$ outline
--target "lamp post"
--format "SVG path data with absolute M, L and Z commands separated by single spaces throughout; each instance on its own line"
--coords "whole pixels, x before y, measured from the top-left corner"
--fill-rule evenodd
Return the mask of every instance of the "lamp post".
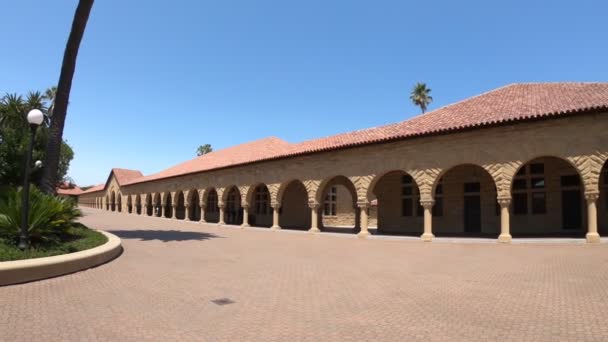
M 22 206 L 21 210 L 22 214 L 20 234 L 18 247 L 22 250 L 29 248 L 28 228 L 29 206 L 29 198 L 30 184 L 29 180 L 30 174 L 30 165 L 32 156 L 34 140 L 36 131 L 39 125 L 42 124 L 44 117 L 43 113 L 37 109 L 32 109 L 27 115 L 27 120 L 30 125 L 30 140 L 28 150 L 26 154 L 25 169 L 24 180 L 22 192 Z M 42 166 L 37 160 L 36 167 Z

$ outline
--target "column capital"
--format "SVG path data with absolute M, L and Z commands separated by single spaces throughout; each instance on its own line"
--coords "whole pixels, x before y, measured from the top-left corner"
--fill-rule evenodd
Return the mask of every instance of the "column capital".
M 281 208 L 281 204 L 276 202 L 275 203 L 271 203 L 271 207 L 276 210 L 280 209 Z
M 599 197 L 599 193 L 595 192 L 588 192 L 590 193 L 585 193 L 585 199 L 589 202 L 596 202 Z
M 241 207 L 246 210 L 250 208 L 250 207 L 249 203 L 245 203 L 247 202 L 243 203 L 242 202 Z
M 369 208 L 370 207 L 370 203 L 367 201 L 358 201 L 356 206 L 363 210 L 365 210 Z
M 172 203 L 171 207 L 172 206 L 174 208 L 178 207 L 177 206 L 177 203 Z
M 225 204 L 223 202 L 219 202 L 218 204 L 218 208 L 223 209 L 225 208 Z
M 431 209 L 435 203 L 436 202 L 432 199 L 428 199 L 424 200 L 420 200 L 420 205 L 425 209 Z
M 320 204 L 316 202 L 309 202 L 308 204 L 309 208 L 315 210 L 313 209 L 318 209 L 320 206 Z
M 185 208 L 189 208 L 190 207 L 190 203 L 186 202 L 184 204 Z
M 509 206 L 511 202 L 511 198 L 509 197 L 500 197 L 496 199 L 501 208 L 509 207 Z

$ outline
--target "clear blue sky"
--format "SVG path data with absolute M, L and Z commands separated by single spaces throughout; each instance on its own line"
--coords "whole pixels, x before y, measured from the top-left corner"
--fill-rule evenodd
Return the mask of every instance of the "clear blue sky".
M 96 0 L 80 51 L 64 136 L 76 151 L 69 173 L 79 185 L 104 182 L 111 167 L 133 168 L 149 174 L 194 157 L 197 145 L 209 143 L 217 149 L 273 135 L 292 142 L 400 121 L 419 113 L 409 101 L 408 95 L 415 81 L 427 82 L 435 100 L 431 109 L 510 83 L 536 81 L 608 81 L 608 3 L 604 1 L 381 1 L 330 0 L 284 1 L 140 1 Z M 57 82 L 63 53 L 77 1 L 20 0 L 3 2 L 0 26 L 4 47 L 0 53 L 0 93 L 42 90 Z

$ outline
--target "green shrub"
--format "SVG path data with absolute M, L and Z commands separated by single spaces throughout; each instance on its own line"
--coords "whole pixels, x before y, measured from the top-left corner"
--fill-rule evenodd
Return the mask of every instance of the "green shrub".
M 32 244 L 50 244 L 60 242 L 67 233 L 69 229 L 75 225 L 77 219 L 83 215 L 72 200 L 45 194 L 40 191 L 36 188 L 32 186 L 30 194 L 30 204 L 28 224 L 28 229 L 30 240 Z M 0 238 L 8 242 L 12 242 L 17 243 L 19 235 L 21 219 L 21 210 L 22 190 L 8 189 L 0 199 Z

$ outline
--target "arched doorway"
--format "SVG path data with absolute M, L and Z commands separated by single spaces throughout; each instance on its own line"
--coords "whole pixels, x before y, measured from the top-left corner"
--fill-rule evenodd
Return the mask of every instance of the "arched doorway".
M 599 189 L 600 195 L 598 199 L 597 205 L 598 219 L 598 228 L 600 235 L 604 235 L 608 234 L 608 160 L 604 165 L 601 172 L 600 177 Z
M 185 218 L 185 197 L 182 191 L 179 191 L 176 196 L 176 214 L 175 212 L 176 219 L 180 220 L 184 220 Z
M 285 188 L 280 195 L 281 206 L 279 220 L 279 225 L 284 229 L 289 229 L 308 230 L 311 226 L 311 215 L 308 203 L 308 193 L 306 188 L 302 182 L 298 180 L 293 180 L 287 184 Z
M 520 167 L 513 179 L 511 186 L 510 229 L 512 237 L 541 236 L 553 236 L 584 237 L 587 231 L 584 193 L 582 181 L 577 171 L 568 161 L 555 157 L 540 157 L 529 161 Z
M 189 191 L 190 200 L 189 198 L 190 207 L 189 216 L 188 220 L 192 221 L 200 221 L 201 217 L 200 202 L 198 191 L 195 189 L 193 189 Z
M 133 213 L 133 207 L 132 202 L 131 195 L 128 195 L 127 198 L 127 213 Z
M 481 166 L 469 164 L 464 164 L 449 169 L 437 180 L 434 187 L 433 226 L 433 233 L 437 236 L 472 236 L 497 237 L 500 233 L 500 209 L 497 199 L 496 185 L 490 174 Z
M 321 229 L 325 231 L 344 233 L 356 233 L 359 229 L 359 209 L 357 206 L 357 196 L 355 187 L 349 179 L 343 176 L 336 176 L 329 180 L 322 188 L 321 197 L 319 198 L 321 206 Z
M 157 217 L 161 217 L 162 215 L 162 205 L 161 194 L 156 192 L 153 204 L 154 208 L 153 209 L 153 215 Z
M 172 218 L 173 216 L 173 212 L 172 197 L 171 193 L 167 192 L 165 195 L 164 217 L 167 218 Z
M 407 173 L 403 171 L 392 171 L 381 176 L 373 186 L 372 193 L 376 199 L 377 211 L 377 231 L 380 233 L 419 236 L 423 233 L 424 215 L 423 208 L 420 204 L 420 194 L 418 186 L 415 180 Z M 374 216 L 370 215 L 370 219 Z
M 243 212 L 241 206 L 241 196 L 240 192 L 236 186 L 231 186 L 228 190 L 226 197 L 225 216 L 225 223 L 232 225 L 241 225 L 243 221 Z
M 219 200 L 217 192 L 214 188 L 207 190 L 206 196 L 204 216 L 206 222 L 215 223 L 219 223 Z
M 135 213 L 139 215 L 141 214 L 143 209 L 141 200 L 141 196 L 138 194 L 135 199 Z
M 117 203 L 116 207 L 118 212 L 121 212 L 122 210 L 122 197 L 121 193 L 118 193 L 117 198 Z
M 111 196 L 110 203 L 111 211 L 115 211 L 116 209 L 116 196 L 114 191 L 111 192 Z
M 273 218 L 273 210 L 271 206 L 271 198 L 269 190 L 265 184 L 258 184 L 253 190 L 251 194 L 248 223 L 252 226 L 265 227 L 271 227 Z

